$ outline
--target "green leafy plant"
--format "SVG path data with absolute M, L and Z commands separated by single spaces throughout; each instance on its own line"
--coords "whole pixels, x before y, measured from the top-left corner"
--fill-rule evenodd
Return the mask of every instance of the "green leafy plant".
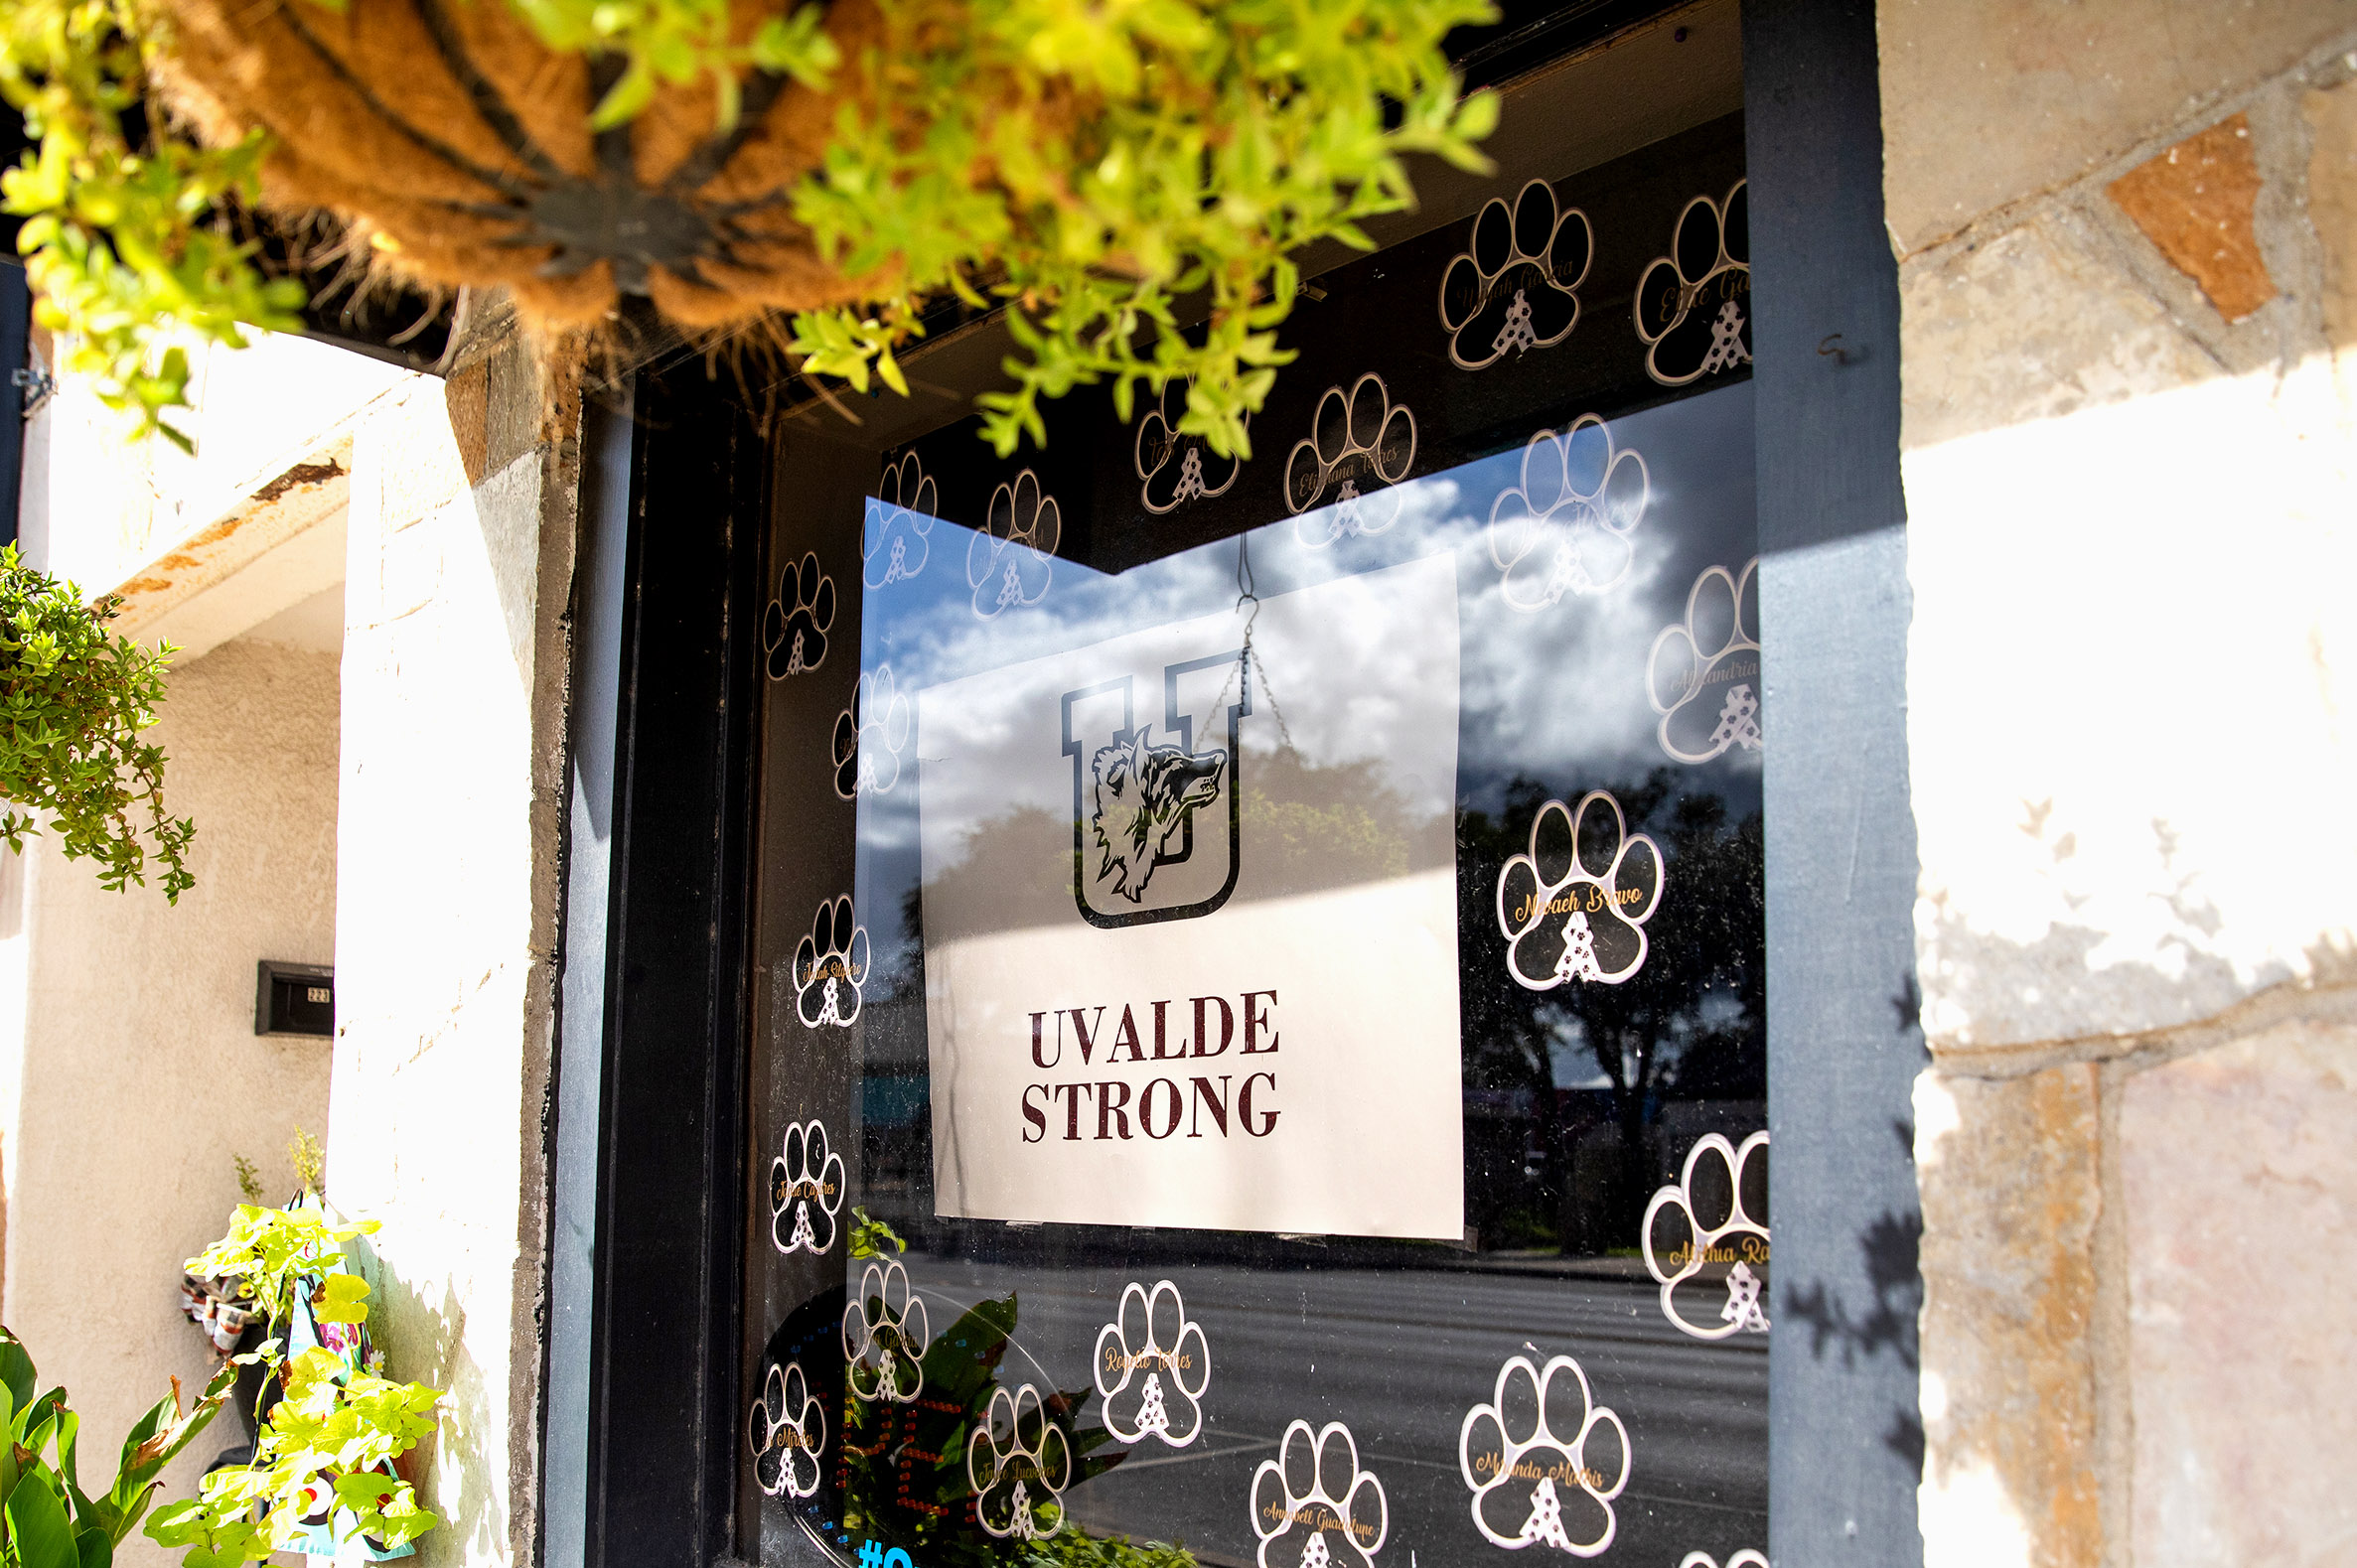
M 269 1321 L 282 1333 L 292 1320 L 295 1288 L 304 1276 L 321 1276 L 329 1301 L 314 1306 L 320 1322 L 327 1323 L 365 1322 L 368 1285 L 359 1276 L 327 1272 L 345 1241 L 379 1229 L 374 1220 L 332 1221 L 321 1208 L 305 1205 L 288 1211 L 242 1204 L 232 1213 L 229 1231 L 185 1266 L 198 1277 L 240 1278 Z
M 808 3 L 787 17 L 770 17 L 743 39 L 725 0 L 513 0 L 514 6 L 548 47 L 571 54 L 618 54 L 627 64 L 592 111 L 591 126 L 604 130 L 632 118 L 647 106 L 659 84 L 682 85 L 706 78 L 716 87 L 719 125 L 733 128 L 741 113 L 741 72 L 749 70 L 782 73 L 811 85 L 821 84 L 841 56 L 822 29 L 823 7 Z M 341 10 L 343 0 L 320 0 Z
M 974 1495 L 967 1469 L 968 1447 L 977 1424 L 986 1421 L 1019 1315 L 1019 1299 L 1012 1295 L 976 1303 L 930 1343 L 923 1356 L 923 1391 L 915 1403 L 867 1402 L 846 1396 L 842 1427 L 843 1520 L 847 1527 L 908 1550 L 916 1562 L 947 1568 L 994 1568 L 995 1556 L 974 1546 Z M 1068 1391 L 1048 1390 L 1042 1395 L 1043 1417 L 1063 1431 L 1073 1456 L 1070 1488 L 1115 1466 L 1124 1455 L 1105 1428 L 1087 1419 L 1094 1387 Z M 1153 1568 L 1186 1568 L 1175 1562 Z
M 293 1547 L 308 1532 L 302 1518 L 333 1502 L 340 1538 L 365 1536 L 390 1547 L 412 1540 L 437 1524 L 397 1466 L 437 1425 L 442 1392 L 427 1385 L 390 1380 L 337 1351 L 360 1348 L 370 1289 L 365 1280 L 340 1268 L 343 1242 L 377 1229 L 375 1221 L 332 1221 L 318 1205 L 303 1204 L 289 1211 L 240 1205 L 227 1234 L 186 1265 L 193 1275 L 242 1278 L 280 1336 L 290 1333 L 301 1305 L 329 1343 L 287 1354 L 285 1338 L 273 1338 L 237 1362 L 259 1359 L 277 1379 L 281 1397 L 263 1415 L 253 1460 L 208 1474 L 197 1497 L 158 1510 L 143 1532 L 165 1546 L 184 1548 L 186 1568 L 232 1568 Z
M 252 245 L 236 241 L 218 217 L 223 198 L 256 199 L 263 144 L 256 136 L 218 150 L 166 132 L 134 145 L 125 117 L 147 107 L 146 79 L 158 41 L 131 0 L 8 0 L 0 6 L 0 96 L 23 112 L 32 149 L 22 167 L 0 176 L 6 211 L 25 219 L 17 239 L 38 297 L 35 319 L 53 331 L 72 335 L 62 366 L 88 379 L 109 406 L 135 412 L 141 433 L 159 432 L 186 450 L 192 443 L 163 416 L 186 403 L 190 365 L 181 336 L 243 347 L 242 325 L 292 331 L 306 291 L 292 280 L 265 280 L 252 262 Z
M 849 1231 L 849 1254 L 854 1260 L 889 1255 L 905 1251 L 908 1244 L 889 1224 L 872 1216 L 864 1207 L 853 1206 L 853 1223 Z
M 1027 1568 L 1195 1568 L 1198 1560 L 1181 1542 L 1138 1541 L 1121 1534 L 1095 1535 L 1070 1524 L 1054 1536 L 1025 1542 L 1021 1559 Z
M 108 629 L 121 601 L 112 595 L 85 606 L 76 587 L 24 565 L 13 544 L 0 548 L 0 836 L 18 853 L 46 811 L 68 858 L 95 858 L 100 885 L 117 893 L 134 883 L 144 885 L 150 855 L 162 870 L 162 889 L 170 902 L 195 883 L 184 862 L 195 823 L 170 817 L 163 804 L 164 751 L 139 738 L 155 721 L 170 645 L 144 648 Z
M 1018 1298 L 980 1300 L 929 1343 L 922 1358 L 922 1393 L 914 1403 L 868 1402 L 846 1395 L 843 1422 L 844 1524 L 908 1550 L 917 1561 L 951 1568 L 992 1568 L 998 1559 L 971 1546 L 973 1496 L 967 1468 L 967 1449 L 978 1421 L 985 1422 L 1019 1316 Z M 1033 1568 L 1194 1568 L 1195 1559 L 1181 1547 L 1155 1543 L 1133 1547 L 1125 1537 L 1089 1537 L 1069 1520 L 1056 1537 L 1026 1542 L 1023 1560 Z M 1072 1487 L 1118 1464 L 1122 1452 L 1099 1453 L 1114 1440 L 1108 1430 L 1084 1420 L 1093 1387 L 1068 1392 L 1051 1389 L 1042 1398 L 1043 1415 L 1064 1433 L 1073 1454 Z M 854 1258 L 905 1252 L 907 1244 L 889 1225 L 855 1206 L 851 1232 Z
M 296 1178 L 299 1193 L 316 1194 L 324 1192 L 325 1155 L 320 1140 L 297 1124 L 287 1147 L 287 1156 Z
M 982 432 L 1002 456 L 1045 431 L 1039 404 L 1083 384 L 1107 383 L 1125 419 L 1137 386 L 1188 385 L 1180 427 L 1222 453 L 1249 453 L 1249 423 L 1290 356 L 1276 336 L 1299 290 L 1298 254 L 1321 241 L 1371 248 L 1367 220 L 1413 206 L 1412 155 L 1486 169 L 1477 145 L 1498 121 L 1495 93 L 1462 94 L 1442 45 L 1451 30 L 1495 18 L 1487 0 L 879 0 L 830 33 L 837 12 L 761 0 L 504 0 L 546 51 L 587 62 L 595 88 L 590 129 L 623 128 L 667 89 L 702 92 L 722 133 L 795 82 L 833 105 L 813 166 L 788 165 L 756 200 L 701 210 L 669 190 L 640 196 L 691 261 L 661 261 L 706 294 L 696 329 L 744 327 L 767 295 L 755 286 L 735 313 L 715 307 L 698 266 L 736 267 L 725 232 L 744 210 L 783 208 L 810 238 L 824 296 L 854 303 L 794 313 L 780 335 L 804 372 L 908 391 L 899 357 L 940 302 L 1002 309 L 1017 352 L 1004 362 L 1012 386 L 983 397 Z M 117 0 L 0 0 L 0 91 L 24 111 L 38 150 L 5 182 L 49 325 L 76 339 L 68 362 L 111 402 L 179 441 L 163 415 L 186 401 L 185 335 L 236 345 L 241 325 L 288 326 L 302 291 L 264 273 L 218 215 L 224 205 L 256 202 L 271 143 L 256 130 L 227 145 L 198 147 L 160 111 L 134 146 L 127 114 L 177 70 L 168 8 Z M 603 258 L 643 279 L 647 256 L 581 230 L 540 234 L 527 226 L 493 247 L 555 246 L 542 272 L 574 278 Z M 444 215 L 368 234 L 384 253 L 417 255 Z M 289 12 L 342 10 L 347 0 L 300 0 Z M 444 273 L 489 266 L 449 256 Z
M 257 1167 L 242 1154 L 232 1154 L 240 1196 L 249 1204 L 259 1204 L 266 1194 Z
M 180 1383 L 136 1422 L 122 1444 L 115 1474 L 96 1495 L 84 1491 L 78 1472 L 78 1418 L 62 1386 L 38 1394 L 37 1367 L 20 1339 L 0 1328 L 0 1425 L 5 1425 L 7 1442 L 0 1454 L 0 1560 L 10 1568 L 107 1568 L 115 1547 L 145 1515 L 163 1470 L 214 1417 L 233 1386 L 234 1366 L 223 1365 L 192 1409 L 182 1412 Z
M 1451 28 L 1491 19 L 1487 0 L 1148 0 L 1091 6 L 1064 0 L 970 0 L 952 27 L 922 4 L 887 4 L 888 37 L 863 64 L 885 83 L 865 109 L 847 101 L 821 171 L 795 192 L 795 213 L 853 275 L 886 268 L 902 285 L 875 307 L 800 315 L 794 344 L 811 366 L 865 388 L 869 369 L 905 393 L 891 350 L 916 335 L 918 302 L 952 292 L 978 306 L 977 278 L 1004 304 L 1019 353 L 1004 364 L 1014 389 L 984 396 L 983 432 L 1002 457 L 1025 435 L 1044 443 L 1039 400 L 1105 380 L 1125 421 L 1136 383 L 1190 382 L 1181 428 L 1223 454 L 1250 452 L 1247 416 L 1261 405 L 1288 354 L 1274 338 L 1300 287 L 1295 253 L 1322 239 L 1373 249 L 1364 221 L 1413 205 L 1406 155 L 1431 153 L 1467 169 L 1488 166 L 1475 147 L 1497 124 L 1496 95 L 1461 96 L 1440 45 Z M 927 106 L 920 134 L 905 125 L 908 104 Z

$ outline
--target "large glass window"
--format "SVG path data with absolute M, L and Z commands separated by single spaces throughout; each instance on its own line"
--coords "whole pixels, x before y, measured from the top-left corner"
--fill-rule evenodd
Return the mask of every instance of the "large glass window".
M 1046 447 L 996 460 L 963 419 L 883 451 L 834 436 L 781 437 L 764 769 L 741 1512 L 744 1551 L 777 1561 L 815 1542 L 861 1568 L 936 1568 L 1026 1559 L 1305 1568 L 1483 1564 L 1502 1550 L 1723 1568 L 1766 1542 L 1768 1300 L 1759 683 L 1747 253 L 1739 120 L 1725 119 L 1567 179 L 1501 185 L 1478 214 L 1315 277 L 1284 336 L 1294 350 L 1239 463 L 1175 432 L 1185 387 L 1128 410 L 1084 390 L 1054 408 Z

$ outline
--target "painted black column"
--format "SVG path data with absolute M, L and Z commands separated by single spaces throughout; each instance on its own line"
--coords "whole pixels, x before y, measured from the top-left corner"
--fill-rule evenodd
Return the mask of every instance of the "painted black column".
M 1918 1020 L 1912 916 L 1918 868 L 1906 750 L 1906 641 L 1911 612 L 1899 463 L 1898 285 L 1883 218 L 1880 108 L 1873 5 L 1863 0 L 1755 0 L 1745 8 L 1745 96 L 1754 277 L 1761 602 L 1769 731 L 1765 778 L 1774 1319 L 1771 1353 L 1771 1548 L 1778 1568 L 1908 1568 L 1923 1559 L 1915 1505 L 1923 1452 L 1917 1350 L 1919 1206 L 1912 1159 L 1911 1085 L 1927 1060 Z

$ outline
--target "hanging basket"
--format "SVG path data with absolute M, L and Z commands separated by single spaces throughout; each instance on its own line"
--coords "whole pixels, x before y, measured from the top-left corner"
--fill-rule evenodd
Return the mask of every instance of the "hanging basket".
M 788 193 L 821 160 L 838 108 L 863 90 L 862 58 L 883 40 L 884 22 L 873 0 L 835 0 L 824 25 L 844 61 L 823 91 L 766 72 L 745 77 L 737 121 L 723 130 L 714 86 L 663 87 L 637 116 L 610 131 L 592 131 L 591 110 L 609 83 L 583 57 L 552 52 L 500 0 L 350 0 L 340 12 L 300 0 L 160 0 L 172 26 L 157 75 L 167 97 L 207 141 L 224 145 L 259 127 L 270 135 L 262 198 L 272 208 L 334 211 L 369 233 L 391 265 L 426 282 L 449 286 L 507 286 L 528 320 L 548 331 L 598 327 L 612 318 L 623 295 L 645 295 L 670 321 L 689 330 L 716 330 L 771 314 L 846 305 L 890 291 L 888 275 L 846 276 L 829 263 L 792 214 Z M 788 7 L 738 3 L 747 32 Z

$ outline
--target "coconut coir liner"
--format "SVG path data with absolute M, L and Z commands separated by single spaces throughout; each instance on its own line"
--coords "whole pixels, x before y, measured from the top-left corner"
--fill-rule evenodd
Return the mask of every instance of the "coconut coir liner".
M 172 27 L 156 74 L 167 99 L 208 143 L 227 145 L 257 127 L 271 136 L 262 172 L 264 203 L 287 211 L 326 209 L 377 236 L 388 263 L 430 285 L 508 287 L 527 320 L 546 332 L 601 327 L 626 286 L 647 294 L 665 317 L 688 330 L 723 328 L 778 312 L 823 308 L 877 296 L 887 279 L 841 276 L 792 216 L 787 193 L 820 161 L 839 103 L 862 90 L 885 29 L 874 0 L 833 0 L 825 23 L 844 60 L 825 91 L 749 77 L 738 126 L 720 133 L 712 85 L 665 87 L 627 126 L 598 135 L 587 122 L 601 85 L 583 57 L 548 52 L 502 0 L 351 0 L 341 13 L 301 0 L 158 0 Z M 789 6 L 739 2 L 744 35 Z M 654 218 L 636 229 L 596 220 L 598 212 Z

